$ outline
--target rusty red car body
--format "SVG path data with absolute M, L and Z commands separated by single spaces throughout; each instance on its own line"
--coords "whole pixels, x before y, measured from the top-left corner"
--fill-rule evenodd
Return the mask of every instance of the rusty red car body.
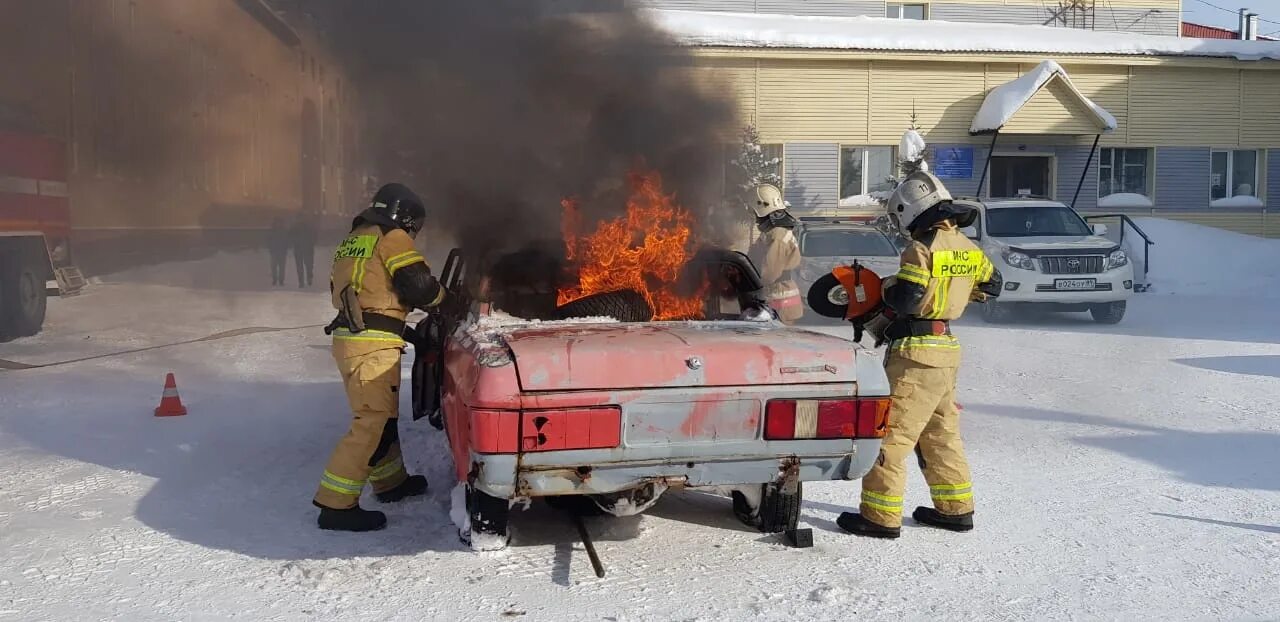
M 785 489 L 798 495 L 798 481 L 855 479 L 865 474 L 876 457 L 886 425 L 888 382 L 876 356 L 845 339 L 781 324 L 772 313 L 761 319 L 738 319 L 738 313 L 702 321 L 623 323 L 597 317 L 535 322 L 508 315 L 480 302 L 444 338 L 440 405 L 459 481 L 471 495 L 506 501 L 585 494 L 607 511 L 617 502 L 634 512 L 648 506 L 668 487 L 743 489 L 743 499 L 759 508 L 761 497 Z M 879 417 L 872 427 L 855 428 L 853 422 L 864 416 Z M 780 531 L 779 525 L 763 525 L 764 531 Z M 467 500 L 475 522 L 475 499 Z

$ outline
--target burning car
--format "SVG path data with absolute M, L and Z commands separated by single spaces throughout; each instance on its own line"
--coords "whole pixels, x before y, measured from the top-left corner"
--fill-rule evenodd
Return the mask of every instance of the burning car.
M 574 204 L 565 202 L 565 239 L 511 249 L 459 249 L 452 252 L 440 277 L 452 293 L 469 299 L 469 309 L 462 317 L 434 317 L 418 326 L 437 356 L 415 365 L 414 416 L 434 416 L 448 435 L 465 512 L 459 528 L 476 550 L 499 548 L 507 543 L 509 509 L 517 503 L 538 498 L 590 500 L 601 512 L 622 516 L 644 511 L 670 488 L 704 489 L 731 494 L 737 517 L 766 533 L 796 528 L 805 480 L 857 480 L 871 468 L 887 429 L 889 387 L 882 367 L 868 352 L 845 339 L 782 325 L 765 303 L 757 270 L 742 253 L 697 245 L 690 232 L 689 215 L 664 194 L 655 176 L 633 176 L 627 216 L 601 223 L 587 236 L 576 229 Z

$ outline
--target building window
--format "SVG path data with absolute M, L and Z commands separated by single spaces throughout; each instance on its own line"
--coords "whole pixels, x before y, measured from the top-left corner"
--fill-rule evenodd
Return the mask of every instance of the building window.
M 1257 150 L 1223 150 L 1211 152 L 1210 188 L 1212 201 L 1236 197 L 1257 197 L 1257 184 L 1259 155 Z
M 895 184 L 893 177 L 894 153 L 893 147 L 841 147 L 840 171 L 839 173 L 841 202 L 848 204 L 850 199 L 880 191 L 891 191 Z
M 886 3 L 886 18 L 904 19 L 925 20 L 927 13 L 927 4 L 921 4 Z
M 1098 195 L 1100 198 L 1115 194 L 1131 194 L 1150 196 L 1150 150 L 1141 148 L 1104 148 L 1100 150 Z

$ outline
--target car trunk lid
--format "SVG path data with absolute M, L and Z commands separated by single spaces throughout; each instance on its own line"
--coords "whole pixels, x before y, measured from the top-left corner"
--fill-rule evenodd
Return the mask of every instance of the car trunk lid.
M 522 391 L 550 391 L 735 386 L 774 384 L 848 383 L 856 381 L 855 346 L 847 341 L 828 335 L 768 323 L 748 322 L 673 322 L 661 323 L 566 325 L 520 329 L 511 332 L 504 338 L 514 357 Z

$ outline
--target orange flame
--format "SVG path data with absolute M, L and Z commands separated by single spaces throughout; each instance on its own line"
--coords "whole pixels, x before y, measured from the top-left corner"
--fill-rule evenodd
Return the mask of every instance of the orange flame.
M 631 189 L 625 216 L 598 223 L 594 232 L 585 236 L 579 235 L 582 218 L 574 199 L 563 199 L 562 232 L 568 260 L 577 264 L 578 282 L 577 287 L 565 287 L 558 290 L 559 305 L 593 294 L 629 289 L 642 293 L 653 308 L 655 320 L 696 319 L 703 317 L 703 296 L 706 284 L 693 296 L 680 296 L 674 290 L 682 269 L 692 257 L 696 241 L 692 226 L 693 216 L 674 201 L 674 195 L 663 195 L 660 175 L 656 172 L 632 173 L 628 176 Z

